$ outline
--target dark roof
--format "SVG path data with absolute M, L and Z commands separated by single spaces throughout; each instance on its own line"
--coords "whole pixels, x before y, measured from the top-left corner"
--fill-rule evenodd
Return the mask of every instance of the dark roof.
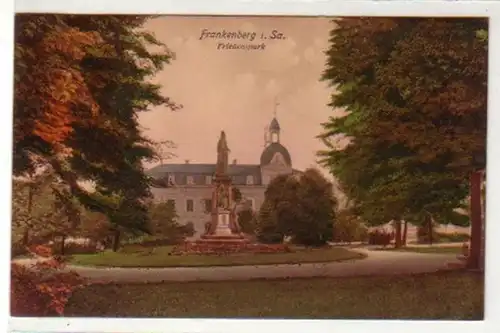
M 280 130 L 280 126 L 279 123 L 276 118 L 273 118 L 270 125 L 269 130 L 274 130 L 278 131 Z
M 269 164 L 276 153 L 280 153 L 282 154 L 284 158 L 286 163 L 290 166 L 292 165 L 291 161 L 291 157 L 288 151 L 284 146 L 277 142 L 274 142 L 265 148 L 261 155 L 260 162 L 261 165 L 265 165 Z
M 203 185 L 206 184 L 205 176 L 210 176 L 214 175 L 216 168 L 216 164 L 197 164 L 186 163 L 182 164 L 165 164 L 157 166 L 146 171 L 148 175 L 156 179 L 161 179 L 167 177 L 167 175 L 174 175 L 176 184 L 187 184 L 187 176 L 192 176 L 195 184 Z M 246 176 L 253 176 L 255 185 L 261 184 L 261 178 L 260 165 L 238 164 L 230 164 L 228 167 L 228 173 L 232 178 L 235 185 L 246 185 Z
M 152 176 L 156 174 L 171 173 L 184 173 L 191 174 L 214 175 L 216 168 L 216 164 L 197 164 L 185 163 L 183 164 L 165 164 L 154 167 L 148 170 L 147 173 Z M 260 165 L 240 164 L 228 164 L 228 172 L 230 175 L 245 174 L 252 173 L 257 171 L 260 172 Z

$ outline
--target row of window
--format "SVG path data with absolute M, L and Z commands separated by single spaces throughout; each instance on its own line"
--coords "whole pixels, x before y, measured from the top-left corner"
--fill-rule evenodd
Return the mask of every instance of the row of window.
M 254 185 L 254 179 L 253 175 L 247 175 L 246 178 L 246 184 L 249 185 Z M 192 176 L 187 176 L 187 177 L 186 181 L 187 185 L 195 185 L 194 177 Z M 175 177 L 174 175 L 169 175 L 168 177 L 168 181 L 169 185 L 174 185 L 176 184 Z M 210 185 L 212 182 L 212 176 L 205 176 L 205 184 Z
M 202 202 L 203 211 L 206 213 L 210 213 L 212 210 L 212 199 L 203 199 Z M 194 212 L 195 210 L 195 201 L 192 199 L 186 199 L 185 204 L 185 211 L 188 212 Z M 249 206 L 253 209 L 254 207 L 254 199 L 252 198 L 247 198 Z M 172 199 L 170 199 L 166 201 L 176 207 L 176 200 Z

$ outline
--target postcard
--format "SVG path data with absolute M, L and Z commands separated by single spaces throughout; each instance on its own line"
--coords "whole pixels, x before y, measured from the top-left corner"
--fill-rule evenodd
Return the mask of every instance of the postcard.
M 387 320 L 446 320 L 479 321 L 484 320 L 486 213 L 486 143 L 488 116 L 488 49 L 491 36 L 488 17 L 150 15 L 19 13 L 15 16 L 10 316 L 14 317 L 73 318 L 161 318 Z

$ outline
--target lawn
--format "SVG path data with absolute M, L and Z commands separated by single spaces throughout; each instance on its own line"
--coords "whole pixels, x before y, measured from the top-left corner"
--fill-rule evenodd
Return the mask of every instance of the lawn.
M 143 251 L 129 253 L 127 252 L 117 252 L 107 251 L 96 254 L 74 255 L 70 258 L 70 263 L 77 265 L 119 267 L 186 267 L 254 265 L 285 264 L 325 262 L 340 261 L 358 259 L 366 257 L 362 254 L 342 248 L 331 247 L 318 249 L 296 249 L 292 253 L 253 254 L 215 255 L 194 255 L 196 254 L 178 256 L 170 254 L 172 247 L 165 246 Z
M 327 319 L 408 319 L 483 320 L 483 274 L 462 271 L 452 271 L 428 274 L 385 277 L 329 278 L 238 281 L 218 282 L 198 282 L 147 284 L 124 284 L 94 285 L 76 291 L 66 307 L 65 316 L 100 317 L 207 317 Z
M 461 246 L 445 247 L 437 247 L 439 246 L 431 247 L 413 247 L 409 246 L 411 247 L 406 247 L 398 249 L 391 248 L 381 249 L 379 250 L 394 251 L 413 252 L 422 253 L 426 253 L 447 254 L 457 254 L 457 255 L 462 253 L 462 248 Z

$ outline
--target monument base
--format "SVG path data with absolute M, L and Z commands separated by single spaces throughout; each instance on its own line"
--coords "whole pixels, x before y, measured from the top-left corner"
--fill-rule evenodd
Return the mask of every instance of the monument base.
M 191 254 L 208 255 L 225 255 L 251 253 L 273 253 L 292 252 L 290 248 L 285 244 L 262 244 L 253 242 L 243 235 L 239 234 L 233 234 L 231 235 L 204 235 L 195 241 L 187 242 L 181 245 L 175 247 L 171 254 L 176 255 L 187 255 Z

